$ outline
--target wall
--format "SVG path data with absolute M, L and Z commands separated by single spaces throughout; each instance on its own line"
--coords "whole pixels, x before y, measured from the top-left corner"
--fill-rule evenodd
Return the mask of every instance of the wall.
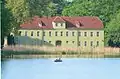
M 21 36 L 16 36 L 17 38 L 16 43 L 20 44 L 29 45 L 40 45 L 40 47 L 43 43 L 43 39 L 45 41 L 44 44 L 45 45 L 50 46 L 54 46 L 56 45 L 56 41 L 59 40 L 63 41 L 62 42 L 62 45 L 60 46 L 67 47 L 78 47 L 79 43 L 80 40 L 81 44 L 79 47 L 91 47 L 90 43 L 92 41 L 93 41 L 93 45 L 92 47 L 97 47 L 96 45 L 96 41 L 99 41 L 99 47 L 103 47 L 104 45 L 104 31 L 102 30 L 80 30 L 82 29 L 78 30 L 75 30 L 61 29 L 43 30 L 40 29 L 40 30 L 20 30 L 18 31 L 22 31 Z M 96 36 L 96 32 L 100 32 L 100 36 L 98 37 Z M 87 41 L 87 46 L 84 46 L 84 41 Z M 93 32 L 93 37 L 90 36 L 90 32 Z M 28 33 L 27 36 L 25 36 L 25 31 L 29 32 Z M 40 33 L 39 36 L 37 36 L 37 31 L 41 32 Z M 87 32 L 87 36 L 85 38 L 84 33 L 85 32 Z M 31 32 L 33 31 L 34 33 L 33 37 L 32 35 L 31 37 Z M 81 36 L 78 36 L 78 32 L 81 32 Z M 42 34 L 43 36 L 43 32 L 45 32 L 45 36 L 43 38 Z M 67 37 L 66 34 L 67 30 L 69 35 Z M 51 36 L 49 36 L 49 31 L 51 31 Z M 55 32 L 58 32 L 57 36 L 55 36 Z M 72 33 L 73 31 L 75 36 L 72 36 Z M 63 32 L 63 36 L 61 36 L 61 32 Z M 51 43 L 48 42 L 52 41 L 51 42 Z M 68 41 L 68 43 L 65 42 Z M 74 44 L 73 42 L 74 40 Z

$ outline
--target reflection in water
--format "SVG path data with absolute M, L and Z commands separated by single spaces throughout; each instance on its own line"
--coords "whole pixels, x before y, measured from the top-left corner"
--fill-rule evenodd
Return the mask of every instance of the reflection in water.
M 64 61 L 57 63 L 53 61 L 56 59 L 14 59 L 3 61 L 2 62 L 2 79 L 120 79 L 119 72 L 120 74 L 120 63 L 119 59 L 84 59 L 74 58 L 68 59 L 69 58 L 65 59 L 61 59 Z

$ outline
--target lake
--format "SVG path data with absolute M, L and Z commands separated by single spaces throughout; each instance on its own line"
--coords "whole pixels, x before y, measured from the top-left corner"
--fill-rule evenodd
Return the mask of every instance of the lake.
M 63 62 L 54 62 L 54 59 L 44 59 L 40 58 L 42 59 L 11 59 L 4 61 L 2 61 L 2 75 L 2 79 L 120 79 L 120 59 L 111 59 L 113 58 L 100 59 L 78 58 L 62 58 Z

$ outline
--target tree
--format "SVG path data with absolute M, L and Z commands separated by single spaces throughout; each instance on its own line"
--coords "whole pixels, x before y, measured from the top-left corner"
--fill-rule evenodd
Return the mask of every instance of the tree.
M 52 0 L 52 2 L 56 5 L 57 15 L 62 15 L 62 11 L 64 7 L 70 5 L 72 3 L 67 1 L 68 0 Z
M 3 0 L 1 4 L 1 47 L 4 43 L 4 37 L 9 35 L 10 33 L 10 31 L 11 33 L 15 24 L 16 26 L 16 22 L 11 12 L 10 13 L 10 9 L 9 11 L 5 6 L 5 1 Z
M 68 6 L 63 9 L 62 14 L 66 16 L 98 16 L 104 23 L 105 24 L 110 21 L 110 16 L 114 14 L 119 8 L 120 10 L 120 6 L 119 3 L 120 5 L 120 0 L 74 0 L 72 4 L 73 5 Z
M 9 11 L 10 9 L 10 11 L 13 15 L 13 16 L 19 25 L 25 21 L 27 18 L 28 20 L 29 15 L 30 16 L 29 12 L 28 5 L 26 2 L 26 0 L 6 0 L 6 5 L 5 6 Z
M 116 47 L 120 47 L 120 10 L 115 14 L 118 16 L 113 17 L 115 18 L 111 20 L 110 23 L 108 23 L 106 31 L 107 31 L 107 41 L 109 46 Z

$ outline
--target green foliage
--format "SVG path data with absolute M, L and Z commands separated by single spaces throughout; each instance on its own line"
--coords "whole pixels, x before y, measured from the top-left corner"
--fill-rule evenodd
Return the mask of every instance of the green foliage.
M 120 47 L 120 9 L 116 14 L 117 16 L 113 18 L 110 22 L 111 23 L 108 23 L 106 31 L 107 31 L 107 39 L 109 46 L 113 46 Z
M 5 44 L 4 43 L 4 37 L 9 35 L 10 32 L 13 32 L 13 28 L 17 28 L 15 27 L 16 23 L 16 22 L 14 18 L 12 12 L 11 14 L 10 10 L 5 7 L 5 2 L 2 2 L 1 5 L 1 45 Z
M 20 24 L 24 22 L 24 20 L 25 20 L 29 17 L 30 13 L 29 15 L 28 4 L 27 5 L 26 0 L 6 0 L 6 8 L 8 8 L 13 15 L 13 16 L 19 25 Z
M 62 13 L 63 15 L 68 16 L 97 16 L 105 23 L 110 21 L 110 15 L 113 15 L 120 7 L 120 0 L 74 0 L 73 4 L 69 6 L 65 7 Z
M 69 5 L 70 4 L 72 3 L 65 0 L 52 0 L 53 2 L 54 3 L 55 3 L 57 11 L 57 15 L 61 15 L 62 13 L 62 11 L 64 7 Z

